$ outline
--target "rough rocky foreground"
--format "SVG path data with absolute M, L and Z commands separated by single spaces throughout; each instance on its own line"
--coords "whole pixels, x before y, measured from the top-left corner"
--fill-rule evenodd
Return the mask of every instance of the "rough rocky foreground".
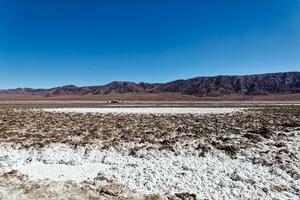
M 300 144 L 300 106 L 270 106 L 261 108 L 249 108 L 247 111 L 223 114 L 194 115 L 190 114 L 170 115 L 145 114 L 141 115 L 133 114 L 95 114 L 55 113 L 25 109 L 4 108 L 0 109 L 0 140 L 1 144 L 17 146 L 21 149 L 30 150 L 42 150 L 52 145 L 59 144 L 67 145 L 75 149 L 84 148 L 88 153 L 94 147 L 107 151 L 113 150 L 131 158 L 144 158 L 151 154 L 160 154 L 160 152 L 176 156 L 186 156 L 187 162 L 190 156 L 202 158 L 209 158 L 223 154 L 226 159 L 249 163 L 259 168 L 268 169 L 268 173 L 277 178 L 281 178 L 287 181 L 276 184 L 271 184 L 267 187 L 263 187 L 253 179 L 244 178 L 238 171 L 227 174 L 231 181 L 237 183 L 244 183 L 257 188 L 261 199 L 271 198 L 276 199 L 297 199 L 300 195 Z M 78 183 L 70 181 L 64 182 L 31 180 L 26 175 L 14 170 L 3 173 L 0 177 L 0 191 L 3 198 L 20 199 L 163 199 L 207 199 L 206 195 L 200 196 L 194 193 L 183 191 L 171 194 L 148 194 L 142 195 L 135 192 L 125 185 L 114 183 L 98 185 L 94 182 L 84 182 Z M 218 190 L 226 194 L 227 187 L 225 182 Z M 0 167 L 5 164 L 5 158 L 0 157 Z

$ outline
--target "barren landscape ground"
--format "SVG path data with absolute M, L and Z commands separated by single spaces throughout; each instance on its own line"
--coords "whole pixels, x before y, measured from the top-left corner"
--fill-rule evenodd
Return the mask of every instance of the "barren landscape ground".
M 190 102 L 127 102 L 116 105 L 93 101 L 40 101 L 12 102 L 0 102 L 0 199 L 154 199 L 295 199 L 300 199 L 300 102 L 204 102 L 200 103 Z

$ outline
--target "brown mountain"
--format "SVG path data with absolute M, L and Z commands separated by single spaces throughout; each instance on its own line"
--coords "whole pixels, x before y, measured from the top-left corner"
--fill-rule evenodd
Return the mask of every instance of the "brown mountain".
M 0 95 L 11 95 L 32 96 L 37 95 L 39 96 L 50 97 L 72 95 L 91 95 L 126 94 L 174 93 L 185 95 L 191 95 L 201 97 L 215 97 L 239 95 L 244 96 L 282 94 L 291 94 L 300 93 L 300 72 L 285 72 L 283 73 L 274 73 L 250 75 L 244 75 L 240 76 L 236 75 L 232 76 L 225 75 L 209 77 L 200 77 L 184 80 L 178 80 L 166 83 L 140 83 L 115 81 L 105 85 L 99 86 L 95 86 L 77 87 L 73 85 L 69 85 L 65 86 L 48 89 L 41 89 L 21 88 L 5 90 L 0 90 Z

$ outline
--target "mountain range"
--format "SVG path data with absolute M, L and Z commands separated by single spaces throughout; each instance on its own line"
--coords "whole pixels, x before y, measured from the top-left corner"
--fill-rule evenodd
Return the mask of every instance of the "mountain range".
M 43 89 L 21 88 L 0 90 L 0 95 L 8 95 L 12 96 L 16 95 L 21 96 L 35 96 L 50 97 L 74 95 L 85 96 L 85 95 L 90 96 L 98 95 L 99 96 L 117 94 L 149 94 L 172 93 L 183 95 L 190 95 L 198 97 L 208 97 L 237 96 L 275 95 L 273 94 L 293 94 L 300 93 L 300 72 L 283 72 L 279 73 L 272 73 L 249 75 L 223 75 L 207 77 L 199 77 L 183 80 L 177 80 L 165 83 L 147 83 L 141 82 L 139 83 L 123 81 L 115 81 L 104 85 L 96 86 L 92 86 L 78 87 L 74 85 L 69 85 L 47 89 Z

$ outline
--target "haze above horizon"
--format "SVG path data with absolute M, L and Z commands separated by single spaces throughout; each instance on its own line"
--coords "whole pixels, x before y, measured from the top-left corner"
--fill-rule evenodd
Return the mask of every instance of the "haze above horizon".
M 201 76 L 226 75 L 239 75 L 289 71 L 300 71 L 300 0 L 254 0 L 250 1 L 230 0 L 185 1 L 181 0 L 150 1 L 132 0 L 125 1 L 119 0 L 111 1 L 77 0 L 73 1 L 63 0 L 46 0 L 42 1 L 34 0 L 0 0 L 0 89 L 21 87 L 44 88 L 73 84 L 78 86 L 101 85 L 112 81 L 155 82 L 164 82 Z

